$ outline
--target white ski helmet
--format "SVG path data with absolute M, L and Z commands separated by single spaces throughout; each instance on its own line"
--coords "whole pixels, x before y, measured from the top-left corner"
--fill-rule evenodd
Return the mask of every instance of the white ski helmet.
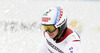
M 66 13 L 63 11 L 64 10 L 59 7 L 53 7 L 48 9 L 44 12 L 44 13 L 42 17 L 42 24 L 46 24 L 47 25 L 51 24 L 55 24 L 55 26 L 56 28 L 61 27 L 66 21 L 67 23 L 67 20 Z
M 66 27 L 67 29 L 67 19 L 65 11 L 63 11 L 63 9 L 59 7 L 52 7 L 48 9 L 44 12 L 44 13 L 42 17 L 42 25 L 52 25 L 52 23 L 55 27 L 56 28 L 60 29 L 59 30 L 58 37 L 60 35 L 63 30 L 65 30 Z

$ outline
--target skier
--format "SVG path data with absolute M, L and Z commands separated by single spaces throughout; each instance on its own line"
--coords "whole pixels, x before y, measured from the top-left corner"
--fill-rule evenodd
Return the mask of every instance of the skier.
M 67 19 L 66 14 L 61 7 L 52 7 L 47 10 L 46 11 L 43 15 L 42 18 L 42 24 L 44 31 L 43 33 L 44 37 L 44 38 L 40 44 L 38 49 L 38 53 L 81 53 L 81 43 L 80 36 L 75 32 L 67 27 Z

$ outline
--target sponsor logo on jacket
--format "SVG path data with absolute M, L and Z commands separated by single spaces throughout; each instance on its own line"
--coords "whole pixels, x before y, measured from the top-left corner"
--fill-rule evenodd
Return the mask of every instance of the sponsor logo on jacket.
M 60 53 L 64 53 L 64 52 L 54 45 L 49 41 L 46 39 L 49 46 L 53 47 L 52 48 Z

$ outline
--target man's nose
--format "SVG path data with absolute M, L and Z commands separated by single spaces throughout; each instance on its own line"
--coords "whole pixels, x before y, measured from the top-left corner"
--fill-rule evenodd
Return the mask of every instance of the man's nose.
M 48 30 L 47 33 L 50 33 Z
M 46 32 L 50 34 L 50 32 L 48 31 Z

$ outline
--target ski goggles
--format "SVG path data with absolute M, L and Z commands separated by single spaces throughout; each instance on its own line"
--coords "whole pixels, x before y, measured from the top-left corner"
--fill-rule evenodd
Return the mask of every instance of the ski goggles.
M 42 26 L 45 31 L 49 31 L 51 33 L 55 31 L 56 29 L 57 28 L 53 25 L 42 25 Z

